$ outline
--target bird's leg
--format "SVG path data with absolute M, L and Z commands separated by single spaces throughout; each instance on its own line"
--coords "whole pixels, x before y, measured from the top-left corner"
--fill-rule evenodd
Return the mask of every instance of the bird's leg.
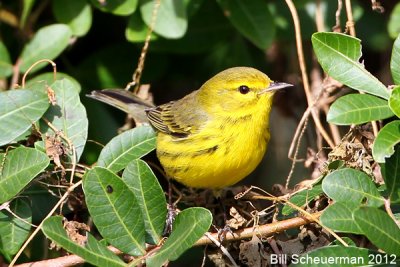
M 172 199 L 172 185 L 170 179 L 166 179 L 168 180 L 168 200 L 166 224 L 163 235 L 169 235 L 172 231 L 172 226 L 176 216 L 176 208 L 175 204 Z
M 218 238 L 221 243 L 223 242 L 225 238 L 227 233 L 230 232 L 232 235 L 233 233 L 228 223 L 227 213 L 226 208 L 223 202 L 222 196 L 220 193 L 217 197 L 218 203 L 219 201 L 220 208 L 223 213 L 224 223 L 223 221 L 224 227 L 220 229 L 218 229 Z

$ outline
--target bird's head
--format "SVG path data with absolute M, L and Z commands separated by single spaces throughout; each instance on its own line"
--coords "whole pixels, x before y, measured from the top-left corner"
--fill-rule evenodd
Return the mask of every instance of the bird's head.
M 262 106 L 271 108 L 273 95 L 275 91 L 292 85 L 291 84 L 272 82 L 267 75 L 253 68 L 247 67 L 233 67 L 220 72 L 203 84 L 199 91 L 199 99 L 206 109 L 215 112 L 235 112 L 248 110 L 258 107 L 262 108 Z

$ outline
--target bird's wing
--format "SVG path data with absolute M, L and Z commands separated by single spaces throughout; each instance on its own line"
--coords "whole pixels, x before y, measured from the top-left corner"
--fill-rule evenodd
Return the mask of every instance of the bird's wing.
M 204 126 L 208 119 L 208 115 L 201 109 L 196 101 L 196 91 L 177 101 L 174 101 L 146 110 L 147 115 L 150 122 L 156 129 L 164 133 L 180 138 L 184 138 L 199 131 Z

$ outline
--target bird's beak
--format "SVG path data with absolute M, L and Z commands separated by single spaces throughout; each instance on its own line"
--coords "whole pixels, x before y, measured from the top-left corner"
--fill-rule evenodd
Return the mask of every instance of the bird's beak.
M 278 82 L 271 82 L 270 86 L 265 89 L 264 89 L 258 93 L 259 95 L 262 94 L 269 92 L 271 92 L 285 88 L 290 87 L 294 86 L 293 85 L 288 83 Z

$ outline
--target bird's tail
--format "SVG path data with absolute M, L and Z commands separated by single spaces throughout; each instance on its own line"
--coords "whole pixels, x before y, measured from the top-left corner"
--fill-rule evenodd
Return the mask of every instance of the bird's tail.
M 122 89 L 105 89 L 103 90 L 99 90 L 93 91 L 89 94 L 87 96 L 110 105 L 119 109 L 129 114 L 138 122 L 149 122 L 145 113 L 145 109 L 152 108 L 155 106 L 138 97 L 129 91 Z

